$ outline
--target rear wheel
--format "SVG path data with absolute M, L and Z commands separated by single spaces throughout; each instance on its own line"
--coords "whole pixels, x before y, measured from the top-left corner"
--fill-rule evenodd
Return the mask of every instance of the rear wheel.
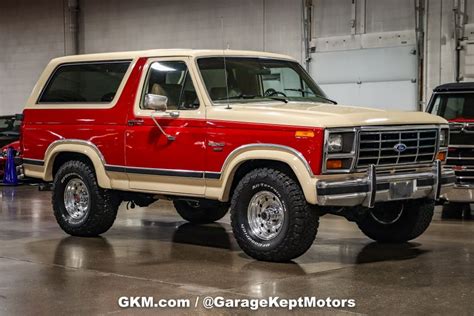
M 300 256 L 310 248 L 314 241 L 318 228 L 319 218 L 315 208 L 308 204 L 300 187 L 292 178 L 277 170 L 264 168 L 254 170 L 245 176 L 236 187 L 231 204 L 231 220 L 234 235 L 240 247 L 250 256 L 259 260 L 279 262 L 285 262 Z
M 229 205 L 215 201 L 203 200 L 174 200 L 173 203 L 179 215 L 184 219 L 192 223 L 199 224 L 205 224 L 214 222 L 224 217 L 227 213 L 229 209 Z
M 99 187 L 93 169 L 87 164 L 81 161 L 68 161 L 61 166 L 55 176 L 53 184 L 53 189 L 52 202 L 55 216 L 58 223 L 63 230 L 70 235 L 86 237 L 96 236 L 106 232 L 113 224 L 116 218 L 118 208 L 120 201 L 116 193 L 110 190 L 103 189 Z
M 381 242 L 390 243 L 399 243 L 408 241 L 416 238 L 422 234 L 428 227 L 432 220 L 434 209 L 434 201 L 422 199 L 417 200 L 398 202 L 391 202 L 378 204 L 372 209 L 368 210 L 364 217 L 360 218 L 357 223 L 362 232 L 371 239 Z

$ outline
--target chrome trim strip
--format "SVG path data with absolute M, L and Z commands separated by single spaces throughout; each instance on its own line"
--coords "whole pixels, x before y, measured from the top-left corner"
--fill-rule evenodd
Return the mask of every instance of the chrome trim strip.
M 474 148 L 474 145 L 464 145 L 454 144 L 450 144 L 449 147 L 456 148 Z

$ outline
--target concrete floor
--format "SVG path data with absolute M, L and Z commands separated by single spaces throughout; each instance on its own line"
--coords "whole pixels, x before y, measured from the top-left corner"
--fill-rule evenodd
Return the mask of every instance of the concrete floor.
M 50 204 L 50 192 L 39 192 L 33 187 L 2 187 L 0 219 L 0 313 L 9 315 L 72 314 L 141 314 L 162 312 L 169 314 L 222 313 L 226 310 L 205 310 L 201 307 L 179 310 L 121 309 L 116 302 L 119 296 L 153 296 L 157 298 L 189 298 L 193 303 L 197 296 L 222 296 L 226 298 L 259 298 L 273 296 L 288 298 L 308 296 L 356 299 L 357 307 L 352 309 L 298 310 L 297 314 L 314 312 L 325 315 L 368 314 L 427 314 L 474 315 L 474 221 L 441 221 L 438 213 L 428 232 L 413 242 L 400 245 L 380 245 L 365 238 L 355 225 L 341 218 L 329 216 L 322 218 L 320 232 L 314 245 L 307 253 L 290 264 L 275 264 L 256 261 L 243 254 L 233 239 L 228 217 L 218 223 L 204 226 L 193 226 L 181 220 L 168 202 L 158 202 L 148 209 L 125 210 L 123 204 L 114 227 L 101 238 L 83 239 L 66 236 L 55 223 Z M 261 314 L 288 314 L 285 309 L 274 311 L 262 309 Z M 229 310 L 229 314 L 248 313 L 248 310 Z

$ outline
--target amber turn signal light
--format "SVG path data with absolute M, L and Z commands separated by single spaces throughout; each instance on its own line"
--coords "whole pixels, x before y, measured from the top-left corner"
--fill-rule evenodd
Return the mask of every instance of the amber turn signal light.
M 327 160 L 326 167 L 328 169 L 342 169 L 343 164 L 342 161 L 343 160 L 332 159 L 334 160 Z
M 439 152 L 437 155 L 437 160 L 444 161 L 446 160 L 446 152 Z
M 308 131 L 296 131 L 295 133 L 295 137 L 300 138 L 308 137 L 310 138 L 314 137 L 314 132 L 310 130 Z

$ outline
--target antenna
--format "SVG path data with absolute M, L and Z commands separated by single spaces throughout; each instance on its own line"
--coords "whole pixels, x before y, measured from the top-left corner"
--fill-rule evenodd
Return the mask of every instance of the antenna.
M 223 56 L 224 72 L 225 80 L 226 96 L 226 100 L 227 104 L 226 109 L 231 109 L 229 100 L 229 96 L 228 77 L 226 65 L 226 61 L 225 46 L 226 46 L 224 34 L 224 18 L 225 17 L 221 16 L 221 31 Z M 228 44 L 227 47 L 228 49 Z

